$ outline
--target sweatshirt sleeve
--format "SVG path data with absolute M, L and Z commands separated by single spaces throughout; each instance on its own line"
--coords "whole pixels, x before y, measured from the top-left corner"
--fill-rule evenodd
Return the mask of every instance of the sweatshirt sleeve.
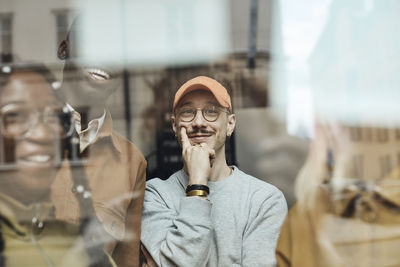
M 275 249 L 281 226 L 287 213 L 287 206 L 286 201 L 282 193 L 273 186 L 273 190 L 266 194 L 265 190 L 260 190 L 253 195 L 252 206 L 253 206 L 249 214 L 249 220 L 243 238 L 243 250 L 242 266 L 276 266 Z
M 142 242 L 158 265 L 161 266 L 205 266 L 209 258 L 212 229 L 211 216 L 211 204 L 209 201 L 194 197 L 187 197 L 183 196 L 178 192 L 171 196 L 176 189 L 162 181 L 159 180 L 155 185 L 149 183 L 146 188 L 142 218 L 142 232 L 141 236 Z M 175 198 L 177 204 L 170 198 Z M 165 191 L 166 194 L 161 193 Z

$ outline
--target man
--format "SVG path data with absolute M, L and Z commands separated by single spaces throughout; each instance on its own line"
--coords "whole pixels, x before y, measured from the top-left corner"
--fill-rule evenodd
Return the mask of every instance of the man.
M 139 266 L 141 217 L 145 184 L 145 175 L 146 163 L 142 154 L 133 144 L 113 130 L 111 115 L 105 108 L 105 104 L 108 97 L 121 86 L 122 67 L 116 68 L 114 64 L 112 68 L 102 63 L 84 62 L 80 56 L 77 41 L 79 26 L 79 19 L 74 22 L 65 41 L 61 43 L 58 52 L 59 57 L 65 60 L 64 71 L 64 79 L 62 89 L 70 106 L 77 120 L 76 129 L 80 138 L 80 151 L 87 163 L 85 167 L 96 214 L 108 234 L 113 238 L 105 244 L 106 251 L 110 253 L 118 266 Z M 57 218 L 76 223 L 79 219 L 79 208 L 72 193 L 79 193 L 77 189 L 73 187 L 70 177 L 70 172 L 67 168 L 60 172 L 53 186 L 53 198 L 56 205 Z
M 141 239 L 145 249 L 159 266 L 268 266 L 275 265 L 274 251 L 280 228 L 287 211 L 287 206 L 282 193 L 273 186 L 244 173 L 234 166 L 227 166 L 225 154 L 225 141 L 232 133 L 235 127 L 236 118 L 232 111 L 231 99 L 225 88 L 215 80 L 203 75 L 190 80 L 181 86 L 175 95 L 173 106 L 172 126 L 182 148 L 184 167 L 166 180 L 154 179 L 147 183 L 142 219 L 142 232 Z

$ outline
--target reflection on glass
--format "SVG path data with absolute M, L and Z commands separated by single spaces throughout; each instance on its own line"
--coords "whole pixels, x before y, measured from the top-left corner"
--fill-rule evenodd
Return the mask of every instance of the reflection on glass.
M 105 266 L 111 266 L 109 259 L 104 253 L 101 236 L 95 220 L 82 221 L 77 226 L 56 219 L 56 212 L 55 207 L 51 200 L 51 186 L 64 156 L 72 140 L 74 123 L 71 114 L 53 86 L 55 80 L 49 70 L 41 65 L 22 65 L 4 65 L 0 74 L 0 135 L 2 154 L 0 165 L 0 216 L 1 264 L 7 266 L 86 266 L 101 263 Z M 93 242 L 94 233 L 101 239 L 100 243 Z M 86 202 L 92 206 L 91 199 L 87 198 Z
M 308 6 L 318 11 L 307 16 L 297 16 L 289 10 L 283 11 L 291 23 L 285 30 L 294 29 L 311 31 L 313 38 L 302 39 L 307 46 L 307 56 L 292 54 L 288 68 L 291 78 L 288 78 L 289 106 L 289 120 L 298 126 L 297 133 L 303 126 L 313 138 L 308 157 L 296 180 L 297 203 L 291 210 L 282 228 L 276 255 L 281 266 L 399 266 L 400 258 L 397 249 L 400 244 L 400 166 L 399 155 L 400 149 L 398 107 L 400 81 L 397 74 L 399 67 L 399 39 L 394 30 L 399 21 L 397 14 L 400 6 L 398 1 L 360 1 L 346 2 L 333 0 L 321 5 L 313 1 L 307 1 Z M 304 103 L 312 103 L 312 112 L 302 107 Z M 293 54 L 295 42 L 287 44 Z M 301 21 L 301 25 L 292 23 Z

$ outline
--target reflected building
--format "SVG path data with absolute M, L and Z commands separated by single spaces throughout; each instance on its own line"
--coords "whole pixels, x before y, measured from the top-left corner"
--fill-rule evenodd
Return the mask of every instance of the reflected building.
M 57 63 L 57 55 L 56 53 L 59 42 L 64 38 L 68 28 L 80 6 L 73 5 L 68 1 L 63 0 L 49 1 L 40 0 L 35 2 L 24 0 L 2 0 L 0 3 L 0 50 L 4 58 L 12 54 L 21 60 L 51 63 Z
M 280 39 L 274 31 L 273 22 L 279 13 L 278 0 L 232 0 L 226 1 L 227 39 L 228 47 L 225 55 L 219 58 L 175 64 L 155 63 L 130 66 L 124 77 L 124 88 L 114 93 L 108 100 L 108 107 L 113 117 L 113 128 L 138 146 L 148 161 L 148 178 L 159 176 L 165 178 L 181 166 L 179 147 L 170 130 L 170 119 L 173 95 L 183 82 L 195 76 L 206 75 L 214 77 L 231 90 L 234 109 L 239 118 L 234 137 L 229 140 L 227 157 L 230 164 L 236 164 L 244 171 L 278 186 L 285 194 L 291 205 L 294 201 L 293 194 L 293 180 L 305 157 L 307 142 L 287 135 L 284 116 L 278 115 L 270 111 L 269 95 L 270 77 L 273 70 L 270 64 L 275 55 L 271 43 L 273 38 Z M 13 55 L 15 60 L 38 61 L 51 65 L 58 79 L 62 80 L 61 61 L 57 59 L 57 47 L 66 34 L 76 15 L 85 4 L 81 1 L 55 0 L 57 1 L 0 0 L 0 49 L 4 60 Z M 116 5 L 123 3 L 116 0 Z

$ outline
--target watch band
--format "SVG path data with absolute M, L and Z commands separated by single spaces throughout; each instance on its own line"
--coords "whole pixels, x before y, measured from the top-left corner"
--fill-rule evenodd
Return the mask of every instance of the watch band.
M 210 191 L 208 186 L 207 185 L 199 184 L 191 184 L 193 185 L 188 185 L 186 188 L 186 193 L 190 193 L 188 192 L 195 190 L 200 190 L 205 191 L 207 195 L 208 195 Z
M 207 197 L 208 195 L 206 191 L 202 190 L 193 190 L 189 191 L 187 194 L 186 192 L 186 196 L 196 196 Z

